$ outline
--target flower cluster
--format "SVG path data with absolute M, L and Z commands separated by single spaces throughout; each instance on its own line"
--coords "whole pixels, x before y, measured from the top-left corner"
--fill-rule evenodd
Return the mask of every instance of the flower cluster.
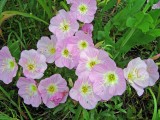
M 152 59 L 142 60 L 140 58 L 136 58 L 130 61 L 128 65 L 124 70 L 116 65 L 115 61 L 111 59 L 107 52 L 101 49 L 97 49 L 94 45 L 92 38 L 93 25 L 91 23 L 93 20 L 97 9 L 96 4 L 96 0 L 67 0 L 67 4 L 71 4 L 71 8 L 69 12 L 67 12 L 64 10 L 60 10 L 56 16 L 52 18 L 50 22 L 49 29 L 53 34 L 50 38 L 45 36 L 41 37 L 37 44 L 37 50 L 32 49 L 30 50 L 25 50 L 21 52 L 21 57 L 19 61 L 19 65 L 23 68 L 23 73 L 24 77 L 20 77 L 17 82 L 17 86 L 19 89 L 18 94 L 23 98 L 25 103 L 34 107 L 38 107 L 42 102 L 49 108 L 53 108 L 57 106 L 61 103 L 65 103 L 67 99 L 68 95 L 74 100 L 79 102 L 85 109 L 94 109 L 99 101 L 106 101 L 110 100 L 113 96 L 121 95 L 125 92 L 126 88 L 126 81 L 136 90 L 139 96 L 143 95 L 144 89 L 148 86 L 153 86 L 159 78 L 158 67 Z M 0 51 L 0 78 L 4 83 L 9 84 L 16 75 L 18 70 L 18 66 L 14 59 L 10 53 L 8 47 L 3 47 Z M 47 67 L 47 63 L 51 64 L 55 63 L 56 66 L 61 68 L 66 67 L 69 69 L 75 69 L 75 72 L 78 77 L 70 91 L 69 91 L 66 80 L 63 79 L 60 74 L 55 74 L 47 78 L 42 78 Z M 78 21 L 82 22 L 83 24 L 81 28 Z M 39 83 L 38 84 L 37 79 L 41 79 Z

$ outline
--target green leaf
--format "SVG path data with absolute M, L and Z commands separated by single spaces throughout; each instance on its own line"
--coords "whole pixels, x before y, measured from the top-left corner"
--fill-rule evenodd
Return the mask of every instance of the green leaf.
M 7 1 L 8 0 L 1 0 L 0 3 L 0 16 L 3 10 L 3 6 L 4 7 Z
M 88 111 L 85 109 L 83 109 L 83 118 L 86 120 L 90 120 Z
M 153 25 L 152 23 L 154 29 L 156 27 L 158 23 L 156 22 L 159 20 L 160 14 L 160 9 L 157 9 L 150 11 L 148 14 L 152 17 L 153 21 Z
M 160 35 L 160 29 L 152 29 L 154 30 L 150 30 L 147 34 L 148 34 L 154 37 L 159 37 Z
M 77 111 L 76 109 L 76 114 L 74 118 L 74 120 L 79 120 L 79 118 L 83 108 L 79 105 Z
M 54 110 L 52 114 L 54 115 L 63 109 L 64 109 L 65 105 L 66 104 L 62 104 L 58 106 L 57 106 Z
M 153 20 L 151 16 L 149 14 L 145 13 L 145 14 L 142 12 L 138 12 L 138 13 L 133 16 L 135 17 L 129 17 L 126 22 L 126 26 L 129 27 L 134 28 L 132 27 L 137 28 L 141 30 L 142 30 L 142 32 L 146 33 L 146 31 L 147 33 L 152 25 L 153 21 Z
M 127 20 L 126 25 L 128 27 L 134 27 L 136 22 L 136 19 L 131 17 L 130 16 Z
M 21 53 L 20 49 L 19 45 L 20 47 L 19 42 L 20 41 L 16 41 L 12 42 L 10 39 L 10 42 L 9 40 L 7 44 L 10 51 L 13 57 L 15 57 L 17 61 L 18 61 L 20 57 L 20 51 Z
M 122 31 L 122 30 L 126 29 L 126 22 L 129 17 L 133 17 L 138 11 L 140 11 L 146 1 L 147 0 L 132 0 L 129 2 L 128 0 L 127 6 L 117 14 L 116 15 L 113 19 L 114 26 L 115 25 L 118 29 L 118 30 Z
M 146 32 L 148 32 L 150 27 L 153 22 L 153 21 L 152 17 L 148 14 L 144 14 L 144 16 L 141 22 L 137 25 L 139 29 L 143 30 L 141 31 L 145 33 Z
M 98 31 L 98 37 L 97 35 L 98 40 L 99 40 L 103 41 L 101 40 L 105 39 L 105 32 L 103 31 Z
M 69 9 L 67 5 L 62 1 L 61 0 L 60 5 L 67 11 L 69 11 Z
M 117 0 L 111 0 L 106 3 L 103 3 L 99 6 L 103 6 L 103 11 L 107 11 L 114 7 L 117 2 Z
M 154 39 L 155 41 L 155 37 L 148 34 L 144 34 L 142 31 L 137 29 L 125 44 L 125 47 L 124 44 L 122 48 L 121 45 L 120 45 L 123 40 L 124 40 L 127 35 L 128 35 L 129 31 L 127 31 L 124 35 L 116 44 L 117 51 L 119 51 L 121 53 L 126 53 L 133 47 L 137 45 L 142 45 L 147 44 L 153 41 Z
M 39 4 L 41 5 L 48 15 L 49 19 L 50 18 L 53 16 L 52 13 L 51 8 L 47 5 L 47 1 L 45 0 L 38 0 Z

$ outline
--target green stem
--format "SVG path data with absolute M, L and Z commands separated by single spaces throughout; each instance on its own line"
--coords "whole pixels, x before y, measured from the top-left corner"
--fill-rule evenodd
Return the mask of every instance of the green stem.
M 30 119 L 30 120 L 34 120 L 33 119 L 30 113 L 24 103 L 22 103 Z
M 157 101 L 159 101 L 160 99 L 160 85 L 159 83 L 158 94 Z
M 152 120 L 156 120 L 157 114 L 157 101 L 155 96 L 151 88 L 149 88 L 149 92 L 150 92 L 153 98 L 154 102 L 154 112 L 152 118 Z
M 150 7 L 150 4 L 149 3 L 147 4 L 146 5 L 143 10 L 143 14 L 144 12 L 145 14 Z
M 160 64 L 160 62 L 155 64 L 159 66 Z

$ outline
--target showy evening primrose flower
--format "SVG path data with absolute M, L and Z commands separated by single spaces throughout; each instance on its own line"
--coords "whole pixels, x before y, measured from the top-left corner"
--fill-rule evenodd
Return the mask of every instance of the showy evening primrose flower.
M 93 90 L 95 94 L 99 96 L 102 100 L 108 100 L 112 97 L 118 95 L 122 95 L 126 89 L 126 82 L 124 78 L 123 71 L 122 69 L 116 67 L 116 64 L 114 62 L 110 63 L 109 62 L 106 64 L 101 64 L 94 67 L 91 72 L 89 78 L 91 79 L 89 80 L 93 82 Z
M 50 40 L 48 37 L 40 37 L 42 38 L 38 41 L 37 46 L 38 50 L 37 51 L 44 55 L 45 55 L 46 59 L 46 62 L 51 63 L 53 63 L 55 60 L 56 46 L 57 40 L 55 35 L 52 35 Z
M 159 76 L 158 67 L 152 59 L 146 59 L 148 60 L 144 60 L 147 65 L 147 71 L 149 74 L 149 86 L 153 86 L 159 78 Z
M 56 57 L 55 61 L 55 65 L 58 67 L 66 67 L 70 69 L 71 69 L 77 66 L 78 62 L 78 58 L 77 55 L 78 53 L 76 49 L 72 47 L 69 47 L 68 45 L 71 38 L 72 40 L 72 37 L 68 38 L 64 39 L 66 40 L 60 41 L 59 41 L 56 47 L 57 47 Z
M 78 31 L 79 27 L 79 25 L 75 18 L 70 12 L 66 12 L 65 10 L 60 10 L 57 16 L 53 17 L 50 22 L 49 29 L 51 32 L 55 34 L 59 42 L 59 40 L 62 40 L 73 35 L 74 35 L 74 33 Z
M 31 49 L 33 50 L 25 50 L 21 52 L 21 57 L 19 61 L 19 66 L 20 64 L 23 68 L 23 70 L 24 76 L 26 76 L 28 78 L 36 79 L 40 79 L 44 74 L 44 72 L 47 68 L 46 60 L 45 56 L 39 53 L 35 50 Z
M 68 96 L 69 88 L 67 86 L 67 82 L 60 76 L 62 75 L 56 74 L 48 78 L 44 78 L 46 79 L 40 81 L 40 83 L 38 87 L 39 92 L 40 91 L 43 102 L 48 108 L 53 108 L 60 104 L 61 103 L 65 103 L 66 100 Z
M 72 39 L 70 39 L 68 47 L 69 46 L 74 48 L 78 51 L 77 55 L 79 58 L 80 53 L 85 50 L 91 47 L 94 47 L 93 41 L 91 37 L 87 34 L 86 34 L 82 31 L 78 31 L 77 33 L 76 31 L 75 37 Z
M 149 73 L 147 71 L 147 66 L 145 62 L 138 57 L 139 58 L 136 58 L 130 61 L 128 64 L 127 68 L 124 69 L 124 75 L 126 79 L 130 84 L 137 92 L 137 93 L 140 97 L 142 95 L 144 91 L 143 89 L 149 85 Z
M 93 91 L 93 86 L 92 82 L 91 82 L 86 78 L 88 77 L 83 77 L 83 78 L 76 80 L 74 85 L 73 88 L 72 87 L 69 93 L 70 97 L 75 100 L 78 101 L 79 101 L 80 104 L 83 108 L 88 109 L 93 109 L 95 108 L 97 104 L 100 99 Z
M 93 25 L 88 23 L 85 23 L 82 27 L 82 31 L 86 34 L 90 35 L 92 38 Z
M 24 103 L 28 105 L 32 105 L 34 107 L 38 107 L 41 103 L 42 102 L 41 97 L 36 84 L 35 80 L 28 78 L 20 77 L 17 83 L 17 87 L 19 88 L 18 93 L 24 100 Z
M 9 47 L 4 46 L 0 51 L 0 80 L 1 80 L 6 84 L 8 84 L 12 82 L 13 77 L 15 77 L 17 73 L 18 67 L 16 61 L 15 63 L 15 58 L 13 57 L 12 56 L 8 48 Z
M 104 64 L 105 62 L 108 63 L 112 63 L 113 61 L 108 55 L 105 51 L 96 49 L 97 48 L 88 48 L 90 49 L 86 49 L 86 50 L 81 52 L 80 56 L 79 63 L 76 70 L 76 75 L 80 76 L 78 77 L 85 76 L 89 76 L 90 73 L 93 68 L 98 64 Z
M 76 1 L 72 3 L 71 10 L 71 11 L 76 17 L 79 21 L 86 23 L 90 23 L 92 22 L 94 18 L 94 14 L 96 13 L 97 8 L 96 4 L 96 0 L 76 0 Z

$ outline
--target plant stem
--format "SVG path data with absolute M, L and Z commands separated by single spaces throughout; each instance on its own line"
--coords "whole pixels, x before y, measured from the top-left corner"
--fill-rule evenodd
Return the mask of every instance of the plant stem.
M 160 62 L 155 64 L 159 66 L 160 64 Z
M 149 92 L 150 92 L 153 98 L 154 102 L 154 112 L 152 118 L 152 120 L 156 120 L 157 114 L 157 101 L 155 96 L 151 88 L 149 88 Z
M 34 120 L 33 119 L 30 113 L 24 103 L 22 103 L 30 119 L 30 120 Z

